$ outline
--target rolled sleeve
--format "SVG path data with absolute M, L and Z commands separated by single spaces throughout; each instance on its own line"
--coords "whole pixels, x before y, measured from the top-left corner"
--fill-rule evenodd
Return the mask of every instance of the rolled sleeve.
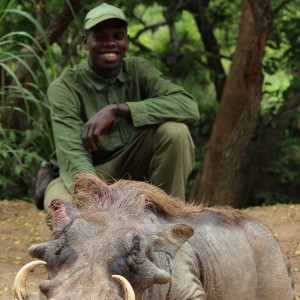
M 139 85 L 139 89 L 145 97 L 138 101 L 131 99 L 134 101 L 126 101 L 126 102 L 130 109 L 133 123 L 135 127 L 159 124 L 168 121 L 173 121 L 182 122 L 188 124 L 195 124 L 199 119 L 199 113 L 198 106 L 194 98 L 182 88 L 161 76 L 163 75 L 153 66 L 147 61 L 139 58 L 137 68 L 137 74 L 135 79 Z

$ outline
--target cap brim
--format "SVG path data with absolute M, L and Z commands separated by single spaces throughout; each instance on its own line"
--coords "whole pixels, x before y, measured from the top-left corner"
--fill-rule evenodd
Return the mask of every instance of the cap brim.
M 87 30 L 104 21 L 111 19 L 117 19 L 121 20 L 125 23 L 128 24 L 127 20 L 121 17 L 114 15 L 107 15 L 103 16 L 100 16 L 97 18 L 92 19 L 87 21 L 84 28 Z

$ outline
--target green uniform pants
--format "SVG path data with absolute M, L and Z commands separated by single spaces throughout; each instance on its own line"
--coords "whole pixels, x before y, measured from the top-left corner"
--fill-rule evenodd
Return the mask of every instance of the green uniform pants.
M 97 175 L 109 181 L 117 179 L 128 179 L 140 181 L 146 181 L 160 187 L 169 194 L 179 198 L 184 201 L 185 199 L 185 188 L 188 176 L 192 170 L 194 163 L 194 145 L 188 128 L 184 123 L 170 122 L 166 122 L 160 125 L 146 127 L 144 131 L 131 143 L 127 146 L 115 157 L 111 160 L 95 167 Z M 59 177 L 51 182 L 46 189 L 44 203 L 46 209 L 54 198 L 58 198 L 70 202 L 72 201 L 72 195 L 66 188 Z

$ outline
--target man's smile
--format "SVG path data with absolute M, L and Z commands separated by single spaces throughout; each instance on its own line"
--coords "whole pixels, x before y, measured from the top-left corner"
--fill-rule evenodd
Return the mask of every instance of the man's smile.
M 111 60 L 109 59 L 116 59 L 119 54 L 115 52 L 103 52 L 105 53 L 100 53 L 100 54 L 103 58 Z

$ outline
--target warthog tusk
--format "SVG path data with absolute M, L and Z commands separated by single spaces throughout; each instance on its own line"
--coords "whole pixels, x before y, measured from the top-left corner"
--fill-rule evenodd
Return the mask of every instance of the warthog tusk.
M 124 290 L 125 296 L 124 300 L 135 300 L 135 296 L 134 291 L 132 287 L 125 277 L 118 275 L 112 275 L 112 277 L 120 283 Z
M 44 261 L 39 260 L 37 261 L 33 261 L 25 265 L 20 269 L 15 278 L 14 285 L 14 295 L 15 299 L 23 300 L 28 298 L 26 291 L 26 281 L 29 273 L 36 267 L 41 265 L 45 265 L 47 263 Z

